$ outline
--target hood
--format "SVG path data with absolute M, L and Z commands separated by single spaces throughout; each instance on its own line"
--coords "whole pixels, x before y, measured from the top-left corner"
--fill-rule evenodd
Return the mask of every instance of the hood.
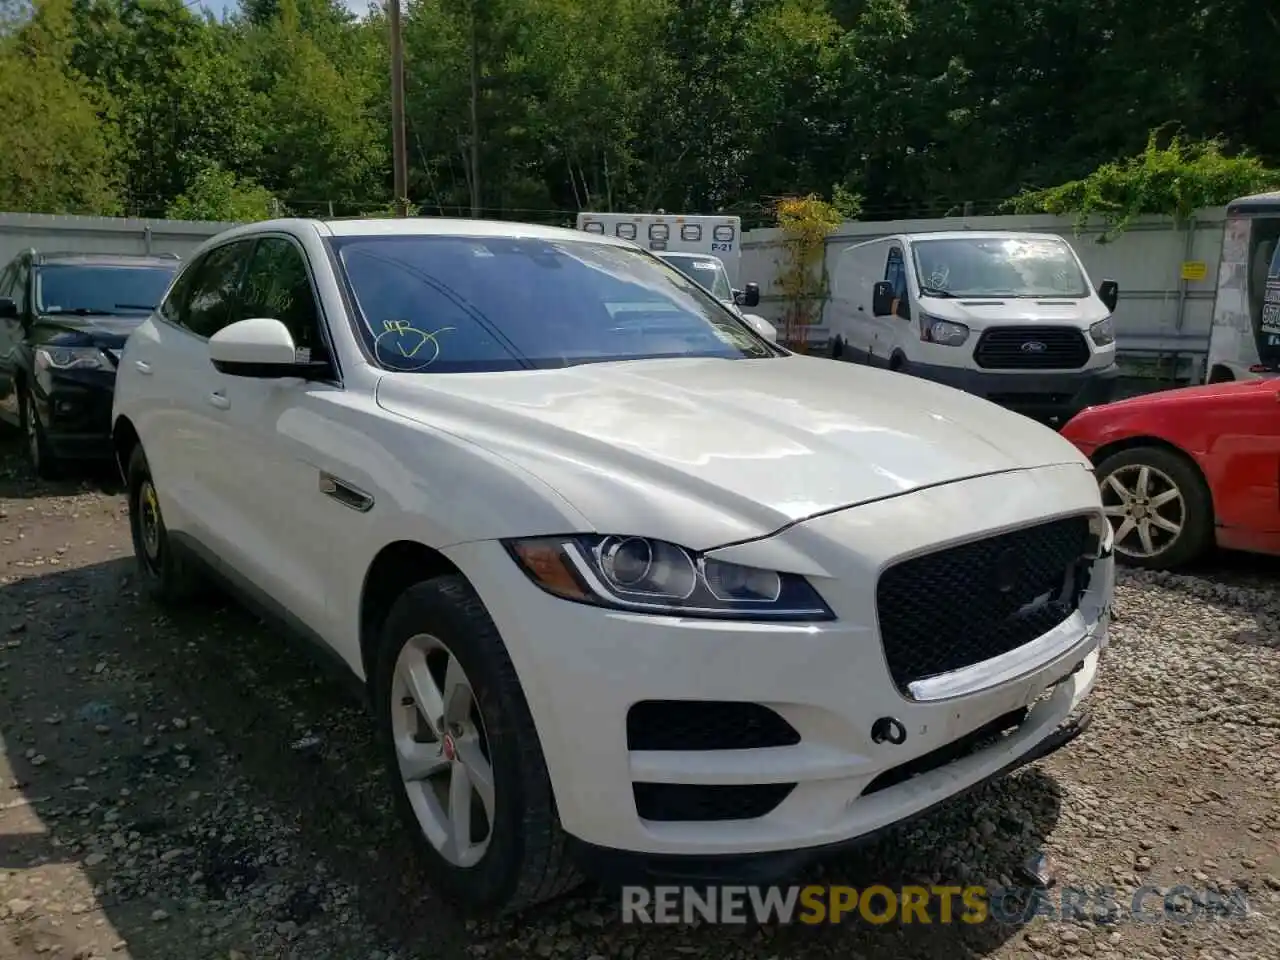
M 983 330 L 992 326 L 1015 325 L 1076 326 L 1084 329 L 1110 315 L 1105 306 L 1094 294 L 1083 298 L 1020 298 L 976 297 L 948 298 L 924 297 L 919 300 L 920 308 L 934 318 L 962 323 L 972 330 Z
M 1256 393 L 1273 394 L 1280 393 L 1280 379 L 1262 378 L 1257 380 L 1235 381 L 1163 390 L 1114 401 L 1098 408 L 1114 413 L 1127 412 L 1173 404 L 1194 404 L 1238 397 L 1247 397 Z
M 601 532 L 637 534 L 673 540 L 696 550 L 766 535 L 783 526 L 817 514 L 973 476 L 1068 462 L 1088 463 L 1074 447 L 1051 430 L 973 396 L 909 376 L 810 357 L 792 356 L 763 360 L 676 359 L 590 364 L 558 370 L 484 374 L 385 374 L 378 384 L 377 403 L 389 412 L 465 438 L 512 461 L 556 490 Z
M 122 347 L 130 333 L 146 319 L 147 314 L 109 315 L 79 315 L 66 313 L 42 314 L 35 321 L 32 331 L 33 340 L 46 343 L 58 343 L 66 345 L 89 344 L 114 348 Z

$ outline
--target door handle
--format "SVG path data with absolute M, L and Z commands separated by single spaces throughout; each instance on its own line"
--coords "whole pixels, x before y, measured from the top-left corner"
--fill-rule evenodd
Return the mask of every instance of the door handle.
M 152 370 L 151 365 L 147 362 L 143 360 L 135 360 L 135 366 L 138 372 L 144 375 L 152 375 Z
M 217 409 L 229 409 L 230 403 L 229 399 L 223 394 L 216 392 L 212 392 L 208 398 L 208 402 Z

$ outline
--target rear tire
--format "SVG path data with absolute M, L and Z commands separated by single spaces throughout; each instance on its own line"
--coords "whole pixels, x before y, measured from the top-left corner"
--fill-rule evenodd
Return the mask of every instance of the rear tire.
M 472 913 L 510 914 L 566 892 L 582 882 L 569 857 L 567 836 L 561 829 L 549 777 L 536 729 L 514 668 L 496 628 L 478 596 L 461 576 L 448 574 L 408 588 L 393 605 L 380 636 L 371 683 L 380 740 L 399 813 L 413 837 L 426 873 L 440 894 Z M 467 800 L 454 802 L 455 778 L 462 776 Z M 454 811 L 463 807 L 467 810 L 465 829 Z M 481 815 L 484 837 L 475 839 Z
M 1211 546 L 1213 535 L 1213 511 L 1211 494 L 1198 468 L 1185 456 L 1159 446 L 1144 446 L 1125 450 L 1108 457 L 1099 464 L 1096 471 L 1104 506 L 1115 533 L 1115 556 L 1124 563 L 1147 569 L 1170 569 L 1184 565 L 1200 557 Z
M 175 548 L 165 526 L 158 496 L 141 444 L 133 448 L 127 470 L 127 489 L 130 527 L 139 577 L 147 593 L 153 600 L 166 605 L 178 604 L 196 598 L 204 584 L 192 561 Z

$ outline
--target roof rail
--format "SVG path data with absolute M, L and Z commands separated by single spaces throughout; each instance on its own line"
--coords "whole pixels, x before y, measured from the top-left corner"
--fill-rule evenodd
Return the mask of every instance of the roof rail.
M 101 257 L 108 258 L 170 259 L 181 260 L 181 254 L 169 251 L 152 253 L 95 251 L 53 250 L 38 250 L 32 248 L 24 252 L 30 253 L 37 262 L 43 262 L 52 259 L 84 257 L 89 258 Z

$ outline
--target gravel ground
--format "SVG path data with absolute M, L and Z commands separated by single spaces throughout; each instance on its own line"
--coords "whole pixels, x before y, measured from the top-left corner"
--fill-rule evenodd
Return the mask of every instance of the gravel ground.
M 1143 885 L 1244 891 L 1248 916 L 1143 924 L 1125 915 L 969 925 L 642 927 L 621 925 L 615 900 L 589 888 L 513 922 L 465 923 L 432 898 L 409 856 L 371 758 L 369 727 L 357 706 L 283 635 L 232 606 L 204 605 L 171 618 L 141 599 L 132 580 L 123 500 L 97 480 L 44 485 L 29 479 L 11 439 L 0 450 L 0 960 L 31 957 L 185 960 L 189 958 L 571 958 L 886 958 L 964 957 L 1273 958 L 1280 956 L 1280 634 L 1280 562 L 1228 557 L 1191 576 L 1121 575 L 1112 649 L 1093 699 L 1096 723 L 1074 746 L 802 879 L 835 883 L 1016 883 L 1027 858 L 1047 854 L 1059 895 L 1065 887 L 1114 886 L 1121 907 Z

